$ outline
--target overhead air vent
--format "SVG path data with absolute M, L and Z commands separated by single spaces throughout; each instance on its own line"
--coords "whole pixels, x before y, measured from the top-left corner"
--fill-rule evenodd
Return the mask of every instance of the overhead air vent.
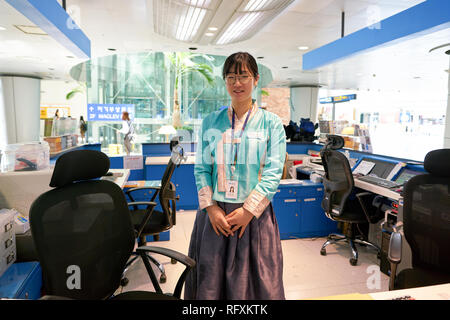
M 14 25 L 15 27 L 21 31 L 26 34 L 37 35 L 48 35 L 47 33 L 40 28 L 36 26 L 17 25 Z

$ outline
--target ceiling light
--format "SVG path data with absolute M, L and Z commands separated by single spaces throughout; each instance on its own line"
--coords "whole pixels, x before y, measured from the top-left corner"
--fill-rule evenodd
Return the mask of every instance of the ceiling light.
M 214 36 L 214 33 L 210 32 L 204 34 L 209 37 Z
M 0 31 L 2 31 L 6 30 L 6 28 L 1 26 L 0 27 Z
M 301 50 L 307 50 L 310 48 L 307 46 L 299 46 L 298 49 Z
M 214 13 L 220 3 L 220 0 L 181 0 L 177 1 L 155 0 L 153 2 L 154 24 L 154 29 L 155 33 L 182 41 L 189 42 L 194 42 L 198 35 L 199 30 L 203 30 L 213 17 Z
M 37 35 L 48 35 L 47 33 L 40 28 L 36 26 L 18 25 L 14 25 L 15 27 L 21 31 L 26 34 Z
M 212 31 L 216 31 L 219 29 L 216 27 L 209 27 L 208 30 Z
M 273 19 L 290 4 L 295 0 L 251 0 L 247 1 L 242 1 L 240 5 L 230 19 L 227 25 L 215 44 L 226 44 L 246 40 L 255 35 L 261 28 L 263 26 Z M 247 3 L 242 10 L 243 3 Z

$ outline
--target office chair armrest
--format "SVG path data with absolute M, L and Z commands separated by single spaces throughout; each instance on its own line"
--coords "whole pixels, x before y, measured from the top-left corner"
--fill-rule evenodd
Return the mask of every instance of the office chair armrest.
M 148 201 L 135 201 L 133 202 L 128 202 L 127 205 L 130 206 L 135 206 L 135 210 L 137 210 L 137 206 L 140 205 L 145 205 L 149 206 L 147 208 L 151 207 L 155 207 L 157 204 L 156 202 Z
M 388 253 L 388 259 L 390 263 L 391 267 L 390 279 L 389 284 L 389 290 L 393 290 L 394 289 L 394 285 L 396 274 L 397 265 L 401 262 L 402 252 L 402 236 L 400 232 L 394 232 L 391 234 Z
M 347 182 L 341 182 L 343 181 L 337 182 L 335 182 L 328 180 L 324 175 L 323 179 L 323 183 L 325 188 L 330 191 L 333 192 L 344 190 L 348 188 L 348 186 Z
M 151 267 L 147 257 L 147 253 L 155 253 L 163 255 L 182 263 L 186 266 L 177 283 L 173 295 L 178 298 L 181 298 L 181 294 L 182 288 L 185 282 L 187 274 L 191 269 L 195 267 L 196 263 L 193 259 L 179 252 L 169 249 L 160 247 L 148 246 L 141 246 L 136 249 L 136 253 L 140 255 L 143 260 L 148 273 L 151 279 L 156 292 L 162 293 L 162 292 L 152 268 Z
M 195 260 L 181 253 L 167 248 L 152 246 L 141 246 L 136 249 L 136 251 L 139 255 L 142 252 L 148 252 L 160 254 L 168 257 L 172 259 L 174 259 L 191 268 L 195 266 L 196 264 Z
M 130 201 L 135 201 L 131 194 L 132 192 L 140 190 L 147 190 L 149 189 L 156 190 L 156 191 L 151 199 L 151 201 L 155 200 L 155 199 L 157 195 L 160 190 L 160 187 L 152 186 L 146 186 L 144 187 L 139 187 L 131 188 L 125 191 L 125 194 L 132 200 Z
M 379 214 L 378 210 L 369 210 L 368 206 L 369 207 L 373 205 L 371 200 L 370 203 L 365 202 L 365 199 L 369 197 L 369 196 L 373 198 L 374 194 L 370 192 L 360 192 L 355 195 L 357 198 L 364 212 L 369 223 L 377 223 L 383 216 Z M 372 209 L 376 207 L 371 207 Z
M 162 189 L 160 187 L 152 186 L 145 186 L 143 187 L 137 187 L 131 188 L 125 191 L 126 194 L 128 194 L 135 191 L 140 190 L 151 189 L 158 190 Z

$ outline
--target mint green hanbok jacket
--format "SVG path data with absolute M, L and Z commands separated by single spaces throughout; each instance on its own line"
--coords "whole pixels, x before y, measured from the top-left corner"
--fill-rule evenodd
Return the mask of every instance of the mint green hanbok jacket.
M 232 141 L 232 107 L 208 115 L 203 121 L 198 140 L 194 173 L 197 187 L 200 210 L 219 202 L 243 203 L 243 207 L 249 211 L 258 218 L 270 202 L 277 190 L 283 171 L 286 154 L 286 139 L 284 127 L 279 117 L 272 113 L 259 108 L 254 104 L 244 131 L 241 138 L 241 132 L 247 113 L 240 119 L 235 118 L 234 141 Z M 238 181 L 237 199 L 231 199 L 226 197 L 227 180 Z M 232 173 L 232 166 L 235 163 L 234 175 Z M 238 157 L 235 162 L 235 151 Z

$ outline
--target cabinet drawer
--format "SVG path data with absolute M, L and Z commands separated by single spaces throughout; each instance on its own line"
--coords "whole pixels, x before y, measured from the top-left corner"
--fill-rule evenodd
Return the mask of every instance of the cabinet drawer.
M 281 188 L 277 189 L 276 193 L 275 193 L 274 197 L 279 198 L 285 198 L 296 197 L 299 193 L 299 188 L 295 188 L 294 187 L 290 188 Z

